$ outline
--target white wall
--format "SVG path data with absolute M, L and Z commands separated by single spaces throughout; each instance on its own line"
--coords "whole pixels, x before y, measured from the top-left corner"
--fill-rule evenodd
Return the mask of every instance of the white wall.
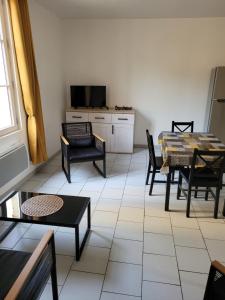
M 30 14 L 36 61 L 42 100 L 42 106 L 46 138 L 48 156 L 50 157 L 56 153 L 60 148 L 59 138 L 61 133 L 61 122 L 63 121 L 65 113 L 64 90 L 64 86 L 62 68 L 62 31 L 61 20 L 53 14 L 32 0 L 30 0 L 29 3 Z M 13 149 L 13 145 L 23 143 L 27 144 L 25 116 L 22 105 L 20 100 L 21 118 L 21 129 L 15 134 L 5 137 L 0 140 L 0 150 L 4 151 L 4 145 Z M 36 166 L 30 164 L 28 169 L 9 182 L 4 186 L 0 188 L 0 194 L 1 196 L 17 184 L 33 171 L 35 170 Z M 21 98 L 20 93 L 17 97 Z
M 32 0 L 29 1 L 30 15 L 36 62 L 40 87 L 42 102 L 42 108 L 44 121 L 47 149 L 48 155 L 49 157 L 56 153 L 60 148 L 60 144 L 61 124 L 64 118 L 65 113 L 64 92 L 64 86 L 62 64 L 62 33 L 61 20 L 48 10 L 44 8 L 36 2 Z
M 195 120 L 195 130 L 203 130 L 210 73 L 212 67 L 225 64 L 225 18 L 203 18 L 199 19 L 154 19 L 80 20 L 63 20 L 63 63 L 67 87 L 71 84 L 106 84 L 108 88 L 108 106 L 121 105 L 133 106 L 137 111 L 136 117 L 135 144 L 145 144 L 145 129 L 149 128 L 156 138 L 160 131 L 170 129 L 172 120 Z

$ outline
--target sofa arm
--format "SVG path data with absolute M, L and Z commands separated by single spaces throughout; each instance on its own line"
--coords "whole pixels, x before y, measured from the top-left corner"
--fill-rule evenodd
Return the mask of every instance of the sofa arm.
M 95 139 L 95 145 L 97 149 L 105 154 L 105 140 L 98 136 L 99 135 L 94 134 L 93 135 Z
M 46 250 L 49 244 L 51 244 L 51 247 L 56 247 L 52 244 L 54 244 L 54 240 L 53 231 L 49 230 L 43 237 L 35 249 L 33 253 L 29 259 L 19 275 L 14 283 L 8 293 L 5 297 L 4 299 L 7 300 L 16 300 L 18 296 L 24 287 L 26 285 L 30 275 L 33 271 L 37 265 L 41 258 L 43 254 Z M 55 249 L 51 254 L 55 256 Z M 55 261 L 55 257 L 53 258 Z

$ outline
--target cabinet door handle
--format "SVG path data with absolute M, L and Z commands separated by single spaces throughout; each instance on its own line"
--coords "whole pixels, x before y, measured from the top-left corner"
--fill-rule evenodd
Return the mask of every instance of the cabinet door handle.
M 79 116 L 72 116 L 72 118 L 81 119 L 83 117 Z
M 112 134 L 114 134 L 114 125 L 112 125 Z
M 95 117 L 95 119 L 106 119 L 103 117 Z
M 127 118 L 118 118 L 118 120 L 124 120 L 124 121 L 129 119 Z

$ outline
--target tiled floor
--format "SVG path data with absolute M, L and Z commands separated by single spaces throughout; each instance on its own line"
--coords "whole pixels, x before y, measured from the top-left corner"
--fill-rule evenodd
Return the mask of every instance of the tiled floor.
M 192 202 L 191 218 L 187 219 L 185 215 L 185 200 L 176 200 L 176 186 L 172 186 L 170 212 L 164 212 L 165 184 L 155 184 L 152 197 L 148 196 L 149 186 L 145 186 L 145 177 L 148 159 L 147 151 L 143 149 L 136 149 L 133 155 L 107 154 L 107 179 L 103 179 L 95 170 L 91 163 L 74 164 L 72 168 L 72 183 L 68 184 L 60 166 L 60 155 L 53 159 L 20 188 L 24 190 L 60 194 L 91 196 L 92 216 L 92 230 L 80 262 L 74 261 L 74 232 L 70 229 L 52 227 L 55 231 L 59 293 L 61 300 L 75 299 L 80 300 L 171 300 L 202 300 L 208 273 L 210 260 L 217 259 L 225 263 L 225 220 L 221 217 L 217 220 L 212 219 L 213 202 L 196 199 Z M 0 247 L 29 251 L 33 251 L 44 232 L 49 228 L 47 226 L 19 224 L 0 245 Z M 51 287 L 48 282 L 41 299 L 51 299 Z M 222 190 L 220 208 L 222 209 L 225 194 Z M 0 230 L 5 228 L 6 223 L 1 223 Z

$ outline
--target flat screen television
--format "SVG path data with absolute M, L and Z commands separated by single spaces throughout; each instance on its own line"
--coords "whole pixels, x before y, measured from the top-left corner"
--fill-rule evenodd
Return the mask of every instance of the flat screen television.
M 70 86 L 71 98 L 71 106 L 75 108 L 80 107 L 105 107 L 106 105 L 106 86 L 96 86 L 72 85 L 74 86 Z

